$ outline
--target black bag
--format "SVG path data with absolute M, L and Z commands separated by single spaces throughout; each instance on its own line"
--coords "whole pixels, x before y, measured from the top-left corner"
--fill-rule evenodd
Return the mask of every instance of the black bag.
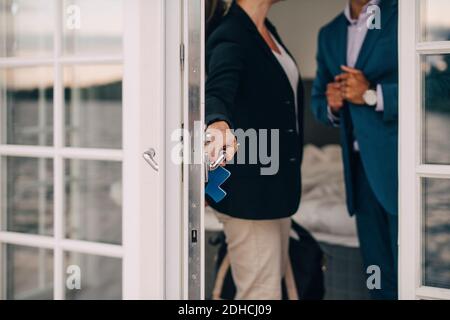
M 290 237 L 290 267 L 287 272 L 282 284 L 283 294 L 283 300 L 322 300 L 325 294 L 323 269 L 324 263 L 324 255 L 318 243 L 309 232 L 292 220 L 292 228 L 293 236 Z M 216 276 L 214 288 L 212 296 L 213 300 L 233 300 L 236 293 L 236 289 L 232 275 L 227 250 L 227 245 L 225 239 L 225 235 L 222 233 L 211 243 L 220 246 L 217 256 L 216 267 Z

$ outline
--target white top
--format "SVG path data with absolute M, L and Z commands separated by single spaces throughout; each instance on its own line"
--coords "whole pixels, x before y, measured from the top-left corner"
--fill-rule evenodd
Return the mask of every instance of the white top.
M 272 51 L 277 59 L 284 70 L 289 81 L 292 87 L 294 93 L 295 103 L 296 125 L 297 133 L 299 133 L 298 114 L 298 107 L 297 103 L 299 78 L 299 72 L 296 64 L 290 55 L 286 51 L 278 42 L 273 35 L 271 35 L 280 52 Z

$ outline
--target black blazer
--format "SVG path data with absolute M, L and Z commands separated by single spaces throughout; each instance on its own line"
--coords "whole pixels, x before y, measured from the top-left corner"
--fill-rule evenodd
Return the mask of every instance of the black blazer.
M 212 201 L 208 201 L 212 207 L 221 212 L 237 218 L 256 220 L 277 219 L 292 216 L 299 207 L 301 191 L 301 175 L 300 170 L 303 152 L 303 86 L 300 78 L 298 90 L 298 117 L 296 117 L 294 95 L 291 85 L 282 67 L 246 12 L 234 3 L 226 17 L 208 39 L 206 49 L 206 124 L 221 120 L 227 121 L 233 129 L 253 130 L 279 130 L 279 157 L 270 150 L 270 138 L 267 143 L 270 156 L 279 158 L 279 171 L 274 175 L 261 175 L 261 169 L 270 166 L 258 157 L 257 163 L 250 163 L 248 157 L 248 145 L 244 147 L 242 140 L 239 153 L 246 153 L 247 160 L 245 164 L 228 164 L 226 168 L 231 171 L 231 176 L 222 188 L 229 194 L 222 202 L 216 204 Z M 284 46 L 276 30 L 270 22 L 266 21 L 267 26 L 278 42 Z M 260 143 L 265 143 L 264 139 L 257 139 L 259 155 Z M 297 134 L 297 122 L 300 129 Z

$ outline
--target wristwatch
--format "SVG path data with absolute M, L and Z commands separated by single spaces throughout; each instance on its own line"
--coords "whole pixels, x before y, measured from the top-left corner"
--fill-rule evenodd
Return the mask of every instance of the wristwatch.
M 370 106 L 376 106 L 377 104 L 377 94 L 376 90 L 372 89 L 368 89 L 363 95 L 363 99 L 366 104 Z

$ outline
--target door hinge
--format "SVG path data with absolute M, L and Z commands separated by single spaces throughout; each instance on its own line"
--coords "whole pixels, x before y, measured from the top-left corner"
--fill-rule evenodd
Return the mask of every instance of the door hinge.
M 185 47 L 184 43 L 181 43 L 180 46 L 180 58 L 181 70 L 184 71 L 185 59 Z

